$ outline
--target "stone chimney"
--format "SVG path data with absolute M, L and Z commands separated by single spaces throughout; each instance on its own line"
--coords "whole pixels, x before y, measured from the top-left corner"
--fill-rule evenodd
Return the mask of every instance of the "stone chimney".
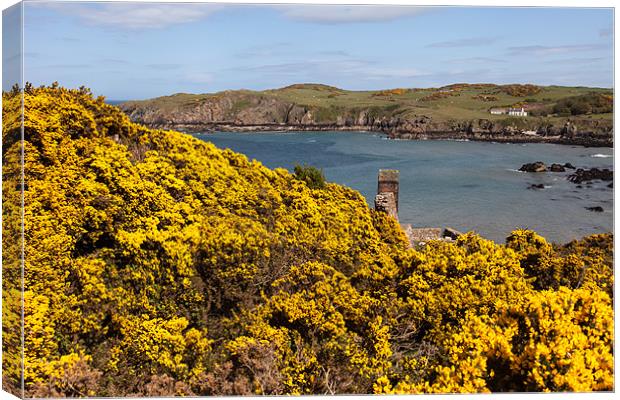
M 379 170 L 377 194 L 375 198 L 375 210 L 384 212 L 398 220 L 398 201 L 399 179 L 399 170 Z
M 396 212 L 398 212 L 399 196 L 399 170 L 386 170 L 380 169 L 378 177 L 378 188 L 377 193 L 393 193 L 396 207 Z

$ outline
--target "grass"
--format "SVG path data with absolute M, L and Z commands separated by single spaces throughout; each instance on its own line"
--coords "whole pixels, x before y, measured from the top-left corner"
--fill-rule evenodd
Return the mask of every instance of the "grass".
M 126 103 L 150 106 L 164 110 L 191 108 L 205 101 L 216 101 L 223 97 L 231 98 L 233 102 L 232 114 L 238 112 L 246 108 L 256 106 L 257 102 L 252 100 L 261 97 L 299 105 L 314 109 L 314 113 L 322 120 L 331 120 L 344 113 L 367 109 L 371 116 L 392 116 L 409 117 L 425 115 L 437 120 L 459 120 L 480 119 L 501 120 L 507 117 L 503 115 L 491 115 L 488 110 L 494 107 L 506 107 L 522 103 L 532 103 L 552 105 L 562 98 L 595 92 L 612 94 L 612 89 L 579 87 L 543 86 L 538 93 L 518 97 L 507 94 L 501 86 L 488 84 L 452 85 L 441 88 L 415 89 L 403 89 L 376 91 L 349 91 L 330 86 L 317 84 L 296 84 L 284 88 L 261 91 L 240 90 L 220 92 L 213 94 L 189 94 L 183 93 L 142 101 Z M 595 119 L 612 120 L 612 113 L 587 116 Z M 483 96 L 492 97 L 493 101 L 484 101 Z

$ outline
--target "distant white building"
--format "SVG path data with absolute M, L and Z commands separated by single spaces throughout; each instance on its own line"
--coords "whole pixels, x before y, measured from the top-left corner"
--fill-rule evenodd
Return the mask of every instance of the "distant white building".
M 527 116 L 528 114 L 523 107 L 519 108 L 509 108 L 507 114 L 513 116 Z
M 522 107 L 520 108 L 492 108 L 489 110 L 490 114 L 497 115 L 505 115 L 505 114 L 513 116 L 527 116 L 528 112 L 524 110 L 526 109 Z

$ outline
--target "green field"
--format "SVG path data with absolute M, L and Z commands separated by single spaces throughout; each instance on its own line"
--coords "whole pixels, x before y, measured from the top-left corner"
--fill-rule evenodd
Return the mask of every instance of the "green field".
M 207 100 L 215 100 L 222 97 L 230 98 L 234 103 L 231 111 L 235 113 L 252 106 L 257 98 L 270 99 L 316 108 L 324 109 L 324 114 L 338 114 L 349 109 L 371 109 L 382 115 L 409 117 L 416 115 L 425 115 L 439 120 L 446 119 L 504 119 L 504 115 L 493 115 L 489 113 L 489 108 L 517 106 L 527 103 L 551 107 L 560 99 L 595 93 L 612 96 L 613 90 L 602 88 L 549 86 L 536 86 L 535 93 L 525 93 L 521 96 L 508 94 L 506 88 L 511 85 L 475 84 L 459 84 L 438 88 L 412 89 L 398 89 L 379 91 L 349 91 L 329 86 L 317 84 L 297 84 L 278 89 L 259 91 L 240 90 L 219 92 L 212 94 L 191 94 L 181 93 L 139 102 L 130 102 L 154 107 L 163 111 L 169 111 L 193 107 Z M 611 119 L 612 113 L 592 114 L 597 118 Z M 524 85 L 514 85 L 520 88 Z

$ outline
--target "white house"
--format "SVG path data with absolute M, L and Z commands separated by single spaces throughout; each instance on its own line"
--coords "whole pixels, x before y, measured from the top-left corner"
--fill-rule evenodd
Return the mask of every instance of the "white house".
M 490 110 L 490 114 L 498 115 L 505 114 L 506 114 L 506 109 L 502 108 L 491 108 Z
M 513 116 L 527 116 L 528 114 L 523 107 L 519 108 L 509 108 L 507 114 Z

